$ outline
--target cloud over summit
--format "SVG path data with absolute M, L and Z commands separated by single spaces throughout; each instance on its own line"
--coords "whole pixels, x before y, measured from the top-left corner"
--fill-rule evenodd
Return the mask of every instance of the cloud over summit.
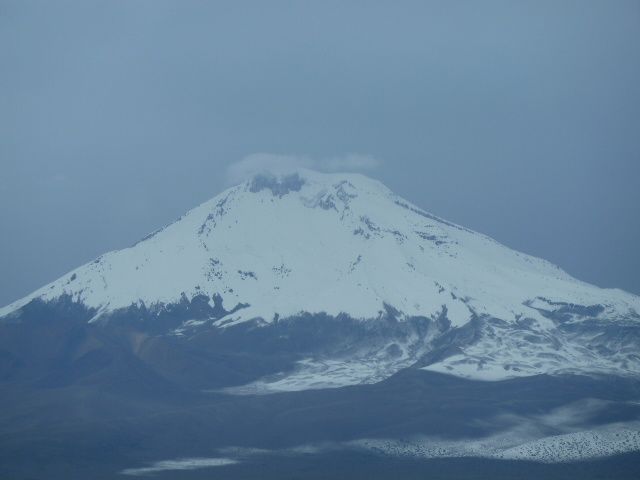
M 236 184 L 256 174 L 266 172 L 284 172 L 301 168 L 306 168 L 329 172 L 347 171 L 351 172 L 356 171 L 371 170 L 380 166 L 382 162 L 370 155 L 365 154 L 351 153 L 339 156 L 320 158 L 315 158 L 305 155 L 261 153 L 253 153 L 227 166 L 225 175 L 227 184 Z

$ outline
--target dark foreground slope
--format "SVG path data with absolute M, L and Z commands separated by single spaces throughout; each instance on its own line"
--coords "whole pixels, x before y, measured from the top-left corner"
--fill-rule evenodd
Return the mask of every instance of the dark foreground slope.
M 494 420 L 506 414 L 527 418 L 585 398 L 608 400 L 608 408 L 582 422 L 591 425 L 638 418 L 640 408 L 624 403 L 630 397 L 638 397 L 640 386 L 635 382 L 620 380 L 600 380 L 577 377 L 537 377 L 494 383 L 473 382 L 420 371 L 406 371 L 380 384 L 327 390 L 240 397 L 156 388 L 152 381 L 144 388 L 116 391 L 95 386 L 31 387 L 3 384 L 0 411 L 0 478 L 60 479 L 87 478 L 116 478 L 123 469 L 140 468 L 161 460 L 200 457 L 234 456 L 239 464 L 192 471 L 168 471 L 153 473 L 162 478 L 398 478 L 469 478 L 639 478 L 640 457 L 634 454 L 581 463 L 548 465 L 528 462 L 480 459 L 439 459 L 395 458 L 334 446 L 341 442 L 366 438 L 402 438 L 419 434 L 434 435 L 450 439 L 484 437 L 507 427 Z M 295 446 L 326 445 L 318 451 L 295 451 Z M 266 450 L 255 453 L 244 449 L 229 453 L 228 446 Z
M 353 448 L 351 442 L 363 439 L 400 439 L 427 436 L 448 440 L 479 439 L 529 425 L 551 435 L 577 429 L 637 420 L 640 416 L 640 381 L 616 377 L 560 376 L 538 376 L 495 382 L 472 381 L 409 368 L 378 384 L 274 394 L 234 396 L 203 388 L 203 377 L 218 386 L 245 382 L 289 365 L 296 357 L 295 348 L 275 356 L 259 348 L 237 349 L 232 341 L 211 340 L 210 348 L 197 348 L 114 323 L 110 325 L 92 325 L 65 314 L 54 321 L 45 321 L 35 314 L 20 323 L 3 323 L 0 333 L 0 478 L 25 479 L 127 478 L 122 471 L 166 478 L 368 478 L 639 478 L 640 456 L 631 454 L 575 463 L 551 464 L 474 458 L 422 459 L 410 456 L 396 457 Z M 195 457 L 234 459 L 235 464 L 195 470 L 135 471 L 160 461 Z M 569 419 L 555 419 L 552 413 L 560 411 Z M 256 342 L 266 346 L 267 338 Z

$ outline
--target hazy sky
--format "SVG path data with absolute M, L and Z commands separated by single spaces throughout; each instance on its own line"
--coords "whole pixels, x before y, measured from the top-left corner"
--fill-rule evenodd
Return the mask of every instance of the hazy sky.
M 8 303 L 106 251 L 124 247 L 222 190 L 235 163 L 256 152 L 309 157 L 319 169 L 345 163 L 385 182 L 392 190 L 431 212 L 484 233 L 513 248 L 548 259 L 582 280 L 640 293 L 640 1 L 632 1 L 370 1 L 140 1 L 0 1 L 0 304 Z

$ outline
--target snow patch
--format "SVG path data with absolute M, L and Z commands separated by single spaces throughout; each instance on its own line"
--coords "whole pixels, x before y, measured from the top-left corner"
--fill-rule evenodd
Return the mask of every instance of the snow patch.
M 139 476 L 168 471 L 176 471 L 191 470 L 223 466 L 237 464 L 237 460 L 226 458 L 186 458 L 182 459 L 158 461 L 146 467 L 133 468 L 125 469 L 119 473 L 132 476 Z

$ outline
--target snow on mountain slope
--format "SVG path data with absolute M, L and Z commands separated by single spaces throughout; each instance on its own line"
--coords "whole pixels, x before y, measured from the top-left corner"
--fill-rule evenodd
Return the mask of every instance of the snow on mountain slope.
M 599 428 L 527 440 L 508 434 L 474 440 L 448 440 L 425 438 L 416 438 L 408 440 L 394 440 L 366 439 L 353 442 L 348 446 L 356 447 L 392 456 L 419 458 L 455 458 L 472 457 L 530 461 L 542 463 L 562 463 L 589 460 L 640 451 L 640 425 L 635 422 L 628 424 L 614 424 Z
M 527 328 L 543 336 L 558 327 L 553 315 L 562 317 L 564 323 L 613 321 L 639 323 L 640 298 L 617 289 L 602 289 L 576 280 L 548 262 L 512 250 L 487 237 L 431 215 L 390 192 L 383 184 L 358 174 L 325 174 L 304 170 L 283 174 L 262 174 L 229 189 L 131 247 L 106 254 L 1 310 L 0 317 L 10 315 L 34 299 L 49 301 L 67 295 L 98 312 L 93 320 L 107 319 L 111 313 L 135 305 L 167 305 L 202 295 L 212 299 L 219 295 L 227 315 L 209 323 L 220 329 L 259 318 L 266 324 L 305 313 L 347 314 L 361 320 L 380 318 L 391 310 L 399 320 L 414 317 L 435 318 L 444 313 L 452 329 L 465 326 L 474 318 L 491 317 L 511 326 L 527 322 Z M 497 379 L 516 374 L 531 374 L 549 370 L 544 366 L 506 371 L 500 355 L 518 355 L 522 338 L 511 338 L 513 351 L 505 354 L 489 333 L 482 348 L 482 358 L 476 361 L 472 350 L 482 342 L 445 360 L 433 363 L 429 368 L 467 376 Z M 194 319 L 176 333 L 207 323 L 206 319 Z M 582 365 L 589 358 L 577 347 L 575 365 Z M 479 373 L 481 366 L 493 362 L 498 366 Z

